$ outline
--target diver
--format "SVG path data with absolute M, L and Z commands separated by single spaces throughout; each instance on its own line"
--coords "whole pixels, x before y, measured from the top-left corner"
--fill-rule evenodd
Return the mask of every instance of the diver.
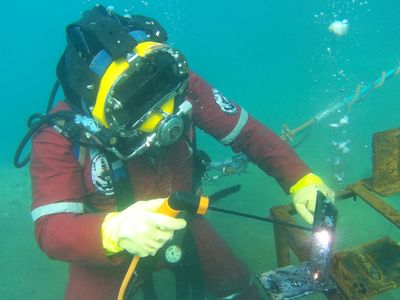
M 317 191 L 330 192 L 322 179 L 313 173 L 288 145 L 270 130 L 250 116 L 246 110 L 230 100 L 190 69 L 183 54 L 167 44 L 167 33 L 155 19 L 137 15 L 123 15 L 99 5 L 83 13 L 80 19 L 66 27 L 67 45 L 57 65 L 57 78 L 65 97 L 46 115 L 32 117 L 30 121 L 32 140 L 31 162 L 32 194 L 33 201 L 31 214 L 35 225 L 35 237 L 41 249 L 51 258 L 70 263 L 69 276 L 64 299 L 116 299 L 123 278 L 133 254 L 152 262 L 141 265 L 142 280 L 138 285 L 149 299 L 155 299 L 154 287 L 150 284 L 152 271 L 162 267 L 170 268 L 180 279 L 184 278 L 191 287 L 186 294 L 176 290 L 182 299 L 203 299 L 208 295 L 220 299 L 262 299 L 249 270 L 203 217 L 194 215 L 186 215 L 175 218 L 156 213 L 163 200 L 177 190 L 195 194 L 200 191 L 196 154 L 195 127 L 199 128 L 212 136 L 223 145 L 229 146 L 237 153 L 242 152 L 268 175 L 274 177 L 285 192 L 292 195 L 295 208 L 308 223 L 312 223 Z M 175 248 L 164 249 L 180 236 L 183 254 Z

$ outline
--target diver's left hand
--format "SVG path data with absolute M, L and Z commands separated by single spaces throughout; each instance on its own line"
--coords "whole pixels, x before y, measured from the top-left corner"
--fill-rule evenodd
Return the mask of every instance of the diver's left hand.
M 321 178 L 312 173 L 309 173 L 302 178 L 294 185 L 290 188 L 290 192 L 292 196 L 294 206 L 296 210 L 299 214 L 307 223 L 312 224 L 314 220 L 313 214 L 315 210 L 317 194 L 318 191 L 321 191 L 326 197 L 330 198 L 334 198 L 334 192 L 328 187 L 326 185 Z

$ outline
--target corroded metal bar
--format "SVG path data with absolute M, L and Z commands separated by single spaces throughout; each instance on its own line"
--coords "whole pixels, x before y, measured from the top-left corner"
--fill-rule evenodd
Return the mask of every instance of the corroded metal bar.
M 400 128 L 394 129 L 376 133 L 373 136 L 373 153 L 372 160 L 373 174 L 372 179 L 369 183 L 374 191 L 384 196 L 393 194 L 400 191 Z
M 381 199 L 366 188 L 365 185 L 359 182 L 348 187 L 358 196 L 377 211 L 381 214 L 387 219 L 399 228 L 400 228 L 400 213 L 395 209 Z
M 278 266 L 281 267 L 285 266 L 290 265 L 289 248 L 292 249 L 297 258 L 301 261 L 305 261 L 309 260 L 310 254 L 310 237 L 301 230 L 293 228 L 289 228 L 284 226 L 274 224 L 275 243 Z M 277 220 L 283 221 L 289 223 L 296 224 L 295 220 L 291 217 L 294 212 L 293 206 L 291 205 L 278 206 L 272 207 L 270 211 L 273 218 Z
M 281 225 L 275 224 L 273 226 L 274 231 L 275 247 L 278 267 L 282 267 L 290 265 L 289 245 L 287 239 L 287 228 Z M 287 215 L 284 209 L 280 206 L 276 207 L 272 207 L 270 210 L 271 217 L 277 220 L 282 220 L 287 218 Z M 290 213 L 289 216 L 290 218 Z

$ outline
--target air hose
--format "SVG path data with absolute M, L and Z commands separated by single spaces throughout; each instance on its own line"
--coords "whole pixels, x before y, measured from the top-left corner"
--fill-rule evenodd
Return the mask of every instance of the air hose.
M 44 115 L 37 113 L 32 115 L 28 120 L 27 125 L 29 129 L 28 131 L 22 139 L 18 146 L 14 156 L 13 163 L 16 168 L 21 168 L 29 162 L 30 158 L 30 153 L 21 161 L 21 155 L 27 144 L 32 137 L 43 125 L 48 124 L 50 125 L 54 123 L 54 120 L 59 119 L 69 119 L 73 116 L 69 112 L 61 111 L 52 114 Z
M 292 130 L 285 124 L 281 134 L 281 138 L 286 141 L 292 141 L 295 136 L 309 127 L 318 123 L 324 119 L 330 116 L 344 107 L 351 108 L 353 104 L 360 102 L 370 95 L 374 90 L 382 86 L 387 80 L 392 78 L 396 76 L 400 73 L 400 65 L 386 72 L 382 72 L 381 76 L 379 77 L 369 84 L 365 85 L 360 85 L 356 87 L 354 94 L 343 98 L 329 107 L 325 110 L 317 114 L 301 125 Z

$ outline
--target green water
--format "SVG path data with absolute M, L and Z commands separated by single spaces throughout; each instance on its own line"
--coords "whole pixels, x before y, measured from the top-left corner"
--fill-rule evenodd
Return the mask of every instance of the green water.
M 276 1 L 260 0 L 243 2 L 206 0 L 200 1 L 168 0 L 120 1 L 104 1 L 103 5 L 113 5 L 119 13 L 125 10 L 154 17 L 168 30 L 171 42 L 185 53 L 192 69 L 200 74 L 227 96 L 241 104 L 252 115 L 279 134 L 284 123 L 294 128 L 343 97 L 353 95 L 357 86 L 362 83 L 366 84 L 380 77 L 382 73 L 397 66 L 400 60 L 400 2 L 396 0 L 317 0 L 284 0 Z M 2 4 L 3 12 L 0 22 L 2 33 L 0 52 L 3 59 L 1 77 L 3 124 L 4 128 L 1 132 L 0 169 L 3 207 L 0 213 L 0 235 L 3 241 L 0 247 L 0 291 L 2 299 L 61 299 L 68 270 L 64 263 L 51 260 L 41 253 L 33 238 L 33 227 L 30 217 L 30 182 L 28 168 L 16 171 L 12 166 L 12 155 L 25 130 L 26 117 L 36 111 L 44 112 L 49 92 L 55 79 L 55 65 L 65 45 L 64 26 L 79 18 L 80 12 L 93 6 L 93 1 L 8 1 Z M 318 124 L 296 151 L 328 184 L 336 189 L 371 175 L 371 137 L 374 132 L 399 127 L 399 112 L 400 78 L 395 77 L 386 82 L 366 99 Z M 240 257 L 246 262 L 254 274 L 275 268 L 276 264 L 272 226 L 266 223 L 211 213 L 207 216 Z M 254 166 L 250 166 L 247 174 L 224 179 L 204 188 L 210 193 L 231 184 L 242 184 L 241 191 L 217 204 L 223 207 L 265 216 L 272 206 L 289 203 L 289 199 L 274 182 Z M 360 201 L 346 201 L 338 203 L 339 215 L 335 249 L 347 249 L 386 235 L 400 242 L 400 231 Z M 200 148 L 206 148 L 214 159 L 223 159 L 232 153 L 199 131 Z M 335 20 L 347 19 L 350 26 L 348 34 L 339 38 L 329 32 L 328 25 Z M 347 142 L 349 153 L 336 153 L 331 142 Z M 328 126 L 346 115 L 350 122 L 338 130 Z M 375 299 L 400 299 L 399 289 L 379 296 Z M 167 273 L 163 272 L 159 276 L 159 287 L 167 286 L 171 279 Z M 400 210 L 400 199 L 398 194 L 386 199 L 394 207 Z M 343 175 L 343 182 L 335 181 L 335 175 Z M 333 166 L 333 160 L 340 158 L 340 166 Z M 324 299 L 320 294 L 308 299 Z

